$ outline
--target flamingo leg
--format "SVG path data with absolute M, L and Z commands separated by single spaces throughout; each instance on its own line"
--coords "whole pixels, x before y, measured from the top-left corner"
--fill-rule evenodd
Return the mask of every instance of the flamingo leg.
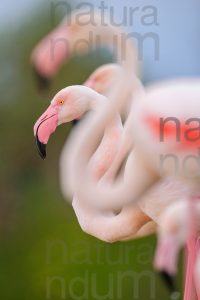
M 196 267 L 199 268 L 200 266 L 198 262 L 199 259 L 200 261 L 200 241 L 198 237 L 196 245 Z M 195 286 L 197 295 L 197 299 L 200 300 L 200 280 L 199 276 L 195 276 Z
M 197 260 L 198 244 L 197 229 L 197 216 L 196 212 L 195 207 L 199 198 L 200 197 L 195 197 L 191 197 L 189 204 L 190 204 L 189 211 L 190 232 L 187 241 L 187 261 L 186 270 L 185 285 L 184 300 L 190 300 L 192 299 L 197 300 L 197 293 L 196 295 L 197 290 L 195 284 L 195 275 L 194 273 L 195 267 Z
M 196 236 L 192 236 L 188 238 L 187 245 L 187 261 L 186 270 L 185 283 L 184 300 L 197 300 L 197 297 L 195 289 L 194 273 L 194 269 L 196 261 L 197 252 L 196 248 L 197 240 Z M 200 299 L 199 297 L 198 300 Z

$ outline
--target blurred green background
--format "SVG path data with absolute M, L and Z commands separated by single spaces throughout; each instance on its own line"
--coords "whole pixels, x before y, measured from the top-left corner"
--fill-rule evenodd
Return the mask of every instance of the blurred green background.
M 48 157 L 45 162 L 38 157 L 32 130 L 34 123 L 44 110 L 55 93 L 60 89 L 68 85 L 82 83 L 87 77 L 98 65 L 111 61 L 112 57 L 107 53 L 98 51 L 79 58 L 74 58 L 65 65 L 55 80 L 48 94 L 42 95 L 37 90 L 33 73 L 29 62 L 31 51 L 36 44 L 52 27 L 49 21 L 49 13 L 42 7 L 22 20 L 20 24 L 11 30 L 7 27 L 0 30 L 0 110 L 0 176 L 1 180 L 0 197 L 0 299 L 8 300 L 81 299 L 93 300 L 100 299 L 145 299 L 170 299 L 169 293 L 158 276 L 153 270 L 152 265 L 153 256 L 156 240 L 154 236 L 130 242 L 107 244 L 85 234 L 81 230 L 71 207 L 63 198 L 60 191 L 58 165 L 60 152 L 70 129 L 70 125 L 61 126 L 48 144 Z M 181 275 L 179 281 L 179 288 L 181 283 Z

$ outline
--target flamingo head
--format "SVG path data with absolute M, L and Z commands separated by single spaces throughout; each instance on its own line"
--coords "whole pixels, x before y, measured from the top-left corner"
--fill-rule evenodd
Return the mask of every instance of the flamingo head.
M 78 55 L 87 53 L 90 49 L 90 36 L 89 34 L 90 30 L 90 26 L 83 22 L 88 22 L 87 17 L 85 21 L 83 15 L 81 20 L 80 18 L 80 24 L 76 19 L 68 20 L 64 20 L 56 29 L 51 32 L 44 38 L 39 42 L 33 50 L 31 56 L 31 61 L 34 71 L 38 85 L 39 89 L 43 91 L 49 88 L 52 79 L 58 72 L 64 63 L 69 61 L 73 54 Z
M 114 80 L 119 73 L 121 69 L 121 67 L 117 64 L 107 64 L 102 66 L 101 66 L 94 71 L 84 84 L 86 86 L 93 89 L 97 92 L 104 95 L 109 92 L 110 89 L 112 84 L 114 83 Z
M 50 105 L 47 109 L 37 121 L 34 127 L 34 134 L 36 138 L 36 142 L 39 154 L 44 160 L 46 156 L 46 146 L 50 137 L 52 133 L 54 133 L 58 125 L 80 119 L 92 106 L 92 101 L 102 96 L 97 93 L 89 88 L 82 86 L 71 86 L 66 88 L 65 88 L 56 94 L 52 101 Z

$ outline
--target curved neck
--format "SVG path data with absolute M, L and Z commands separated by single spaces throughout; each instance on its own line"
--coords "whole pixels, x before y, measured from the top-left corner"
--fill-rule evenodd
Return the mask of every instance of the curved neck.
M 90 98 L 89 103 L 88 111 L 92 110 L 93 111 L 97 112 L 104 107 L 109 99 L 106 98 L 106 97 L 99 94 L 98 94 L 94 97 Z M 104 136 L 106 136 L 108 137 L 113 134 L 113 129 L 116 130 L 114 129 L 122 128 L 122 124 L 121 119 L 118 113 L 115 117 L 114 115 L 113 121 L 112 119 L 111 122 L 109 122 L 105 128 L 104 132 Z

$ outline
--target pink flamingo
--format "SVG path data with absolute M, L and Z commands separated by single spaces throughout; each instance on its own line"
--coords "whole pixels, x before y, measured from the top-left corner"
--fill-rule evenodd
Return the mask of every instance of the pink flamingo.
M 132 209 L 129 208 L 121 214 L 117 215 L 111 211 L 107 213 L 93 209 L 82 207 L 81 203 L 77 197 L 74 197 L 73 201 L 73 205 L 80 224 L 83 230 L 107 242 L 112 242 L 121 239 L 149 234 L 151 230 L 155 229 L 152 223 L 147 224 L 152 220 L 147 216 L 138 208 L 134 206 Z M 58 124 L 69 122 L 74 119 L 79 118 L 89 109 L 95 110 L 104 103 L 106 98 L 86 87 L 78 86 L 63 88 L 54 98 L 50 106 L 47 110 L 36 123 L 34 131 L 40 143 L 47 144 L 48 136 L 46 128 L 50 127 L 50 131 L 52 134 Z M 90 161 L 90 167 L 94 175 L 98 180 L 104 175 L 111 164 L 117 152 L 122 132 L 122 125 L 119 116 L 106 128 L 101 144 Z M 42 155 L 44 155 L 44 149 L 42 145 Z

